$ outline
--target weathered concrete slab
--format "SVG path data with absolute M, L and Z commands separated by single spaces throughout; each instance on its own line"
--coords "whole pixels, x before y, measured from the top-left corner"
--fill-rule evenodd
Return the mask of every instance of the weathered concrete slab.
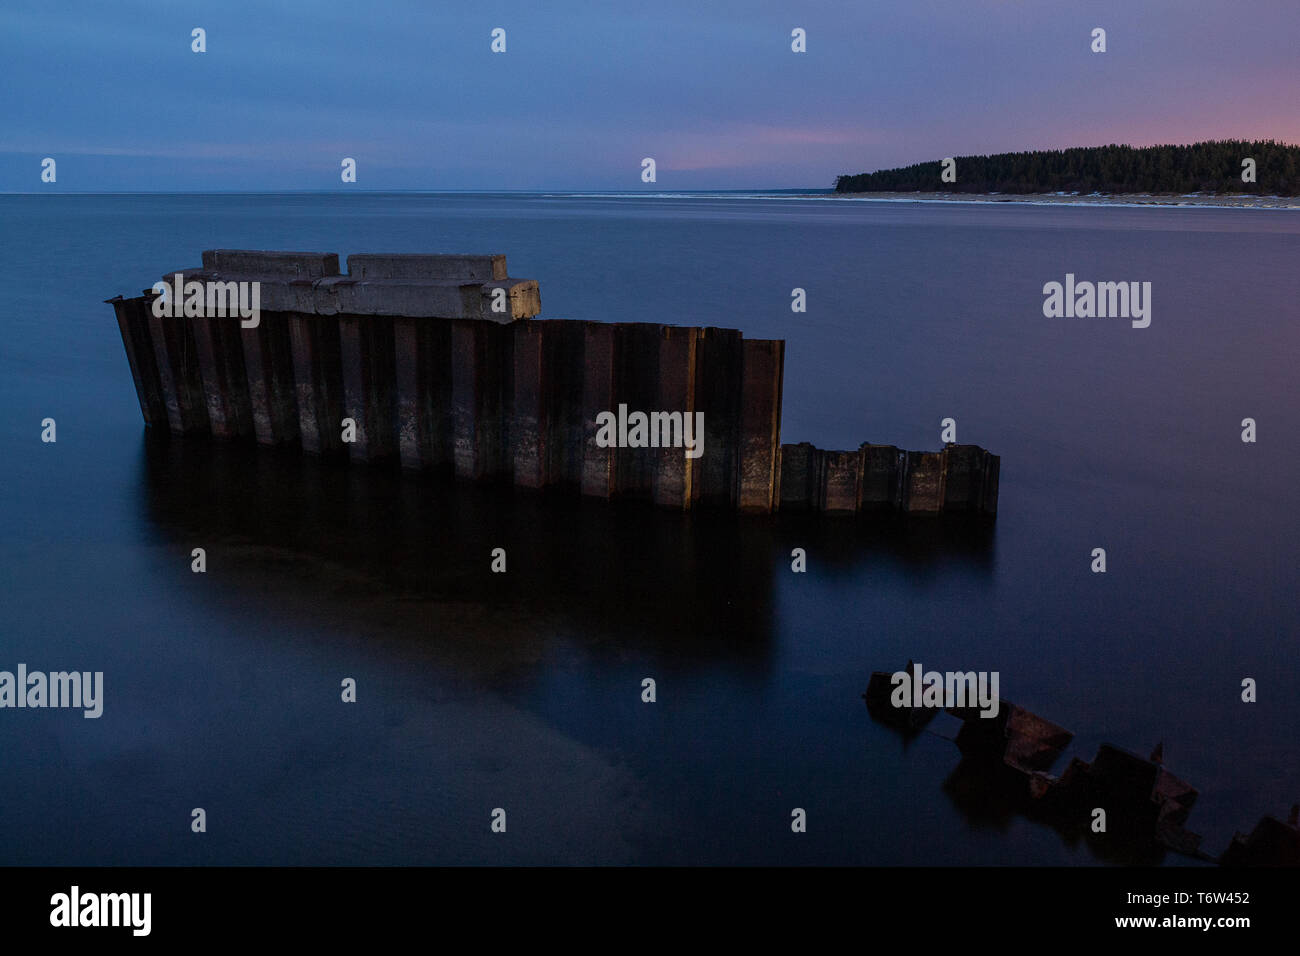
M 187 282 L 258 281 L 261 310 L 323 315 L 349 314 L 474 319 L 504 323 L 536 316 L 540 311 L 540 294 L 537 280 L 511 278 L 506 274 L 504 255 L 355 255 L 348 258 L 350 274 L 340 275 L 336 253 L 261 252 L 253 250 L 206 250 L 201 267 L 168 271 L 162 278 L 170 284 L 179 272 Z
M 479 304 L 480 318 L 503 323 L 537 316 L 541 310 L 539 285 L 536 280 L 524 279 L 505 279 L 498 281 L 487 282 L 482 285 Z M 496 298 L 494 293 L 498 288 L 505 291 L 506 312 L 498 312 L 495 306 Z
M 339 256 L 333 253 L 238 250 L 221 249 L 202 251 L 202 270 L 193 270 L 214 273 L 223 273 L 233 276 L 259 276 L 308 279 L 339 275 Z
M 347 257 L 348 276 L 355 279 L 455 279 L 482 282 L 508 279 L 506 255 L 414 254 L 355 254 Z
M 453 280 L 417 280 L 361 281 L 344 278 L 323 280 L 307 286 L 263 284 L 261 291 L 263 302 L 273 309 L 289 302 L 295 310 L 328 315 L 341 313 L 459 319 L 477 319 L 505 324 L 517 319 L 533 317 L 541 308 L 536 280 L 511 280 L 489 285 Z M 504 289 L 507 313 L 493 312 L 491 288 Z

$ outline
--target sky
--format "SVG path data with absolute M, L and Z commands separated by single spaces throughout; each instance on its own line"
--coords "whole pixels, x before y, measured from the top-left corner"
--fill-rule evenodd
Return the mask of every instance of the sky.
M 736 188 L 829 188 L 836 176 L 967 154 L 1122 143 L 1137 145 L 1229 138 L 1300 141 L 1300 0 L 858 0 L 787 2 L 716 0 L 406 2 L 215 0 L 3 1 L 0 20 L 0 192 L 161 190 L 544 189 L 652 191 Z M 43 158 L 55 158 L 57 182 L 41 183 Z M 356 183 L 340 180 L 344 157 L 356 159 Z M 1095 27 L 1106 29 L 1106 53 L 1090 50 Z M 656 183 L 642 182 L 642 159 L 655 159 Z M 806 53 L 791 51 L 793 29 L 806 31 Z M 206 31 L 206 53 L 190 49 L 196 26 Z M 491 52 L 494 28 L 505 29 L 506 52 Z

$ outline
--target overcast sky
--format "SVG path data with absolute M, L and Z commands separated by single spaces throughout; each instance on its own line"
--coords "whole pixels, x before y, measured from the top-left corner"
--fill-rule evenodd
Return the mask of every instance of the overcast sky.
M 835 176 L 964 154 L 1124 142 L 1140 145 L 1214 138 L 1271 138 L 1300 143 L 1300 0 L 892 0 L 888 2 L 657 0 L 550 3 L 543 0 L 486 0 L 458 3 L 333 0 L 275 3 L 270 0 L 37 2 L 2 0 L 0 21 L 0 191 L 38 191 L 42 158 L 57 159 L 58 191 L 400 188 L 676 189 L 831 186 Z M 344 187 L 339 176 L 342 157 L 357 159 L 357 185 Z M 1107 29 L 1107 53 L 1090 52 L 1092 28 Z M 206 29 L 207 53 L 191 53 L 192 28 Z M 641 159 L 657 162 L 656 185 L 641 183 Z M 807 30 L 807 53 L 791 52 L 791 30 Z M 491 53 L 491 30 L 506 29 L 506 53 Z

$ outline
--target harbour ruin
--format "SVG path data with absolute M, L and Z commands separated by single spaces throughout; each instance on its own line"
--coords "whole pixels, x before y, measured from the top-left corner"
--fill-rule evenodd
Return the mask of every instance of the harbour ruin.
M 849 515 L 874 512 L 995 518 L 1001 459 L 976 445 L 951 443 L 937 451 L 910 451 L 868 442 L 848 451 L 780 443 L 785 341 L 746 338 L 736 329 L 651 323 L 542 319 L 538 281 L 509 277 L 505 255 L 353 254 L 342 273 L 338 254 L 207 249 L 198 268 L 171 270 L 141 296 L 105 300 L 113 305 L 146 427 L 168 433 L 300 448 L 303 453 L 477 480 L 503 480 L 528 489 L 556 488 L 597 498 L 643 499 L 678 511 L 704 506 L 749 513 L 808 511 Z M 623 407 L 679 413 L 703 424 L 696 455 L 679 447 L 608 441 L 608 416 Z M 203 289 L 255 289 L 257 309 L 207 309 L 211 295 L 187 296 L 191 282 Z

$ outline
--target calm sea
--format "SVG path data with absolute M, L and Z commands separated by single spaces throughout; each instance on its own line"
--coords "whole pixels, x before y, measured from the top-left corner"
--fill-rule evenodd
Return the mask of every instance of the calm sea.
M 1234 833 L 1300 799 L 1298 596 L 1300 215 L 1276 211 L 842 203 L 784 199 L 358 195 L 1 197 L 0 524 L 4 531 L 0 669 L 104 671 L 104 712 L 0 710 L 0 864 L 383 863 L 1098 864 L 1094 851 L 948 783 L 959 757 L 945 717 L 909 744 L 869 719 L 860 697 L 870 672 L 917 660 L 930 670 L 998 670 L 1002 694 L 1075 732 L 1069 754 L 1089 759 L 1103 740 L 1143 754 L 1163 740 L 1166 766 L 1201 790 L 1189 824 L 1216 854 Z M 544 317 L 718 325 L 787 340 L 783 439 L 845 449 L 869 441 L 937 449 L 941 419 L 1002 457 L 1001 511 L 993 533 L 979 536 L 920 521 L 899 528 L 828 520 L 697 517 L 437 484 L 238 447 L 147 440 L 108 296 L 133 293 L 222 246 L 337 252 L 505 252 L 513 275 L 540 280 Z M 1152 322 L 1044 318 L 1042 285 L 1077 278 L 1152 282 Z M 509 573 L 489 574 L 489 551 L 507 547 Z M 807 549 L 808 573 L 790 572 L 791 548 Z M 190 573 L 193 547 L 207 549 L 208 573 Z M 357 704 L 339 701 L 344 677 L 358 681 Z M 1258 681 L 1258 703 L 1240 701 L 1242 678 Z M 1095 547 L 1107 549 L 1107 574 L 1089 571 Z M 1240 441 L 1244 417 L 1258 421 L 1258 443 Z M 790 311 L 792 288 L 807 290 L 807 313 Z M 807 810 L 807 833 L 790 832 L 794 807 Z M 57 420 L 57 444 L 39 440 L 45 417 Z M 641 703 L 644 677 L 657 680 L 657 703 Z M 190 832 L 195 807 L 207 811 L 207 833 Z M 496 807 L 507 810 L 507 833 L 489 830 Z

